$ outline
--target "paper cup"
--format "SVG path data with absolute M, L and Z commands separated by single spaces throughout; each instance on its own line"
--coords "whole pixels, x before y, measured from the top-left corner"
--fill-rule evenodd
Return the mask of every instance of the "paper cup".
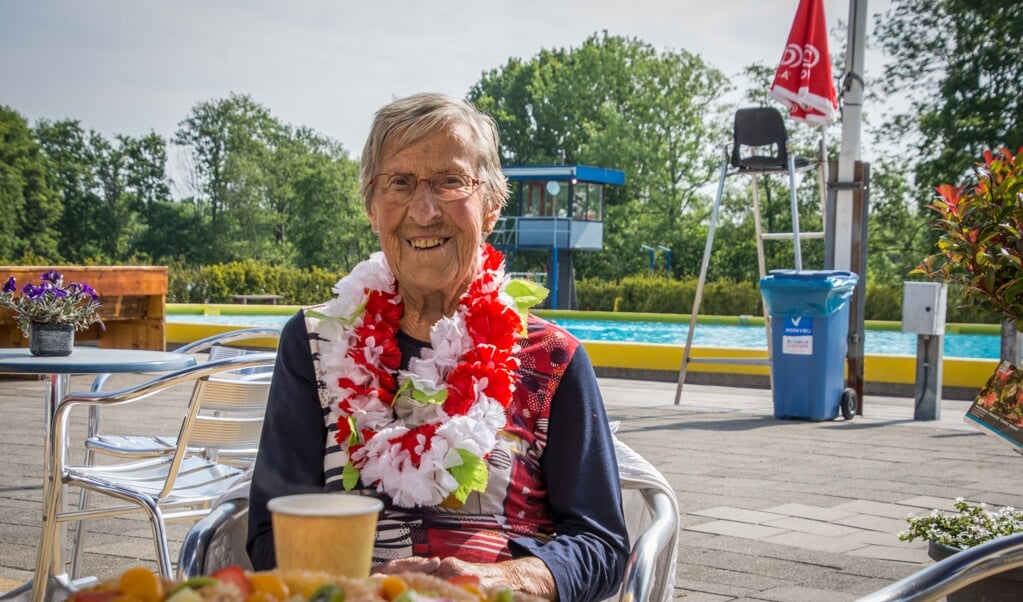
M 369 577 L 378 515 L 383 507 L 382 501 L 366 496 L 336 493 L 316 493 L 280 497 L 270 500 L 268 507 L 272 514 L 276 558 L 278 568 L 284 570 L 322 571 L 358 579 Z

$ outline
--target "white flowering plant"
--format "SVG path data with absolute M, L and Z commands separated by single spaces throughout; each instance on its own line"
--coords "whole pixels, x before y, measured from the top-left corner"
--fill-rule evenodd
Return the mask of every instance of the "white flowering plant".
M 989 509 L 986 504 L 970 504 L 962 498 L 957 498 L 954 505 L 955 511 L 950 513 L 934 509 L 927 515 L 921 517 L 911 513 L 906 519 L 909 524 L 908 530 L 898 534 L 901 541 L 912 541 L 920 539 L 948 546 L 962 550 L 979 545 L 991 540 L 1023 531 L 1023 511 L 1007 506 L 994 510 Z

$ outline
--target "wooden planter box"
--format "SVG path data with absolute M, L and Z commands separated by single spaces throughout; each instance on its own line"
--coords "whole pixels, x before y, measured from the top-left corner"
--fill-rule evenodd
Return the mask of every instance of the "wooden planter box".
M 108 348 L 166 350 L 165 313 L 168 279 L 167 266 L 0 266 L 0 284 L 12 275 L 16 278 L 19 290 L 27 283 L 39 284 L 41 274 L 52 269 L 63 275 L 64 282 L 85 282 L 96 290 L 100 297 L 100 311 L 106 330 L 96 324 L 86 330 L 75 332 L 76 344 L 87 341 L 97 341 L 99 347 Z M 28 343 L 14 321 L 12 311 L 0 308 L 0 347 L 27 347 Z

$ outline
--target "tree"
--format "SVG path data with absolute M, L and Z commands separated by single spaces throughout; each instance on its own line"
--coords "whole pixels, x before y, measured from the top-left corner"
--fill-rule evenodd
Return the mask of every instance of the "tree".
M 62 209 L 60 199 L 51 189 L 46 179 L 47 171 L 45 156 L 32 136 L 26 119 L 9 107 L 0 105 L 0 207 L 4 207 L 0 221 L 0 256 L 13 260 L 29 254 L 54 262 L 62 259 L 58 249 L 59 228 L 58 222 Z
M 89 134 L 78 121 L 66 119 L 57 121 L 41 120 L 35 126 L 34 133 L 47 159 L 49 185 L 62 199 L 62 210 L 58 223 L 61 234 L 60 253 L 67 261 L 79 262 L 86 258 L 101 257 L 103 233 L 102 201 L 96 193 L 97 187 L 92 149 L 89 140 Z
M 687 248 L 689 231 L 705 210 L 706 198 L 701 189 L 713 176 L 716 155 L 712 145 L 723 135 L 720 126 L 723 110 L 718 101 L 729 85 L 721 73 L 686 51 L 659 51 L 639 40 L 604 34 L 593 34 L 577 49 L 544 50 L 528 63 L 513 58 L 503 68 L 488 71 L 469 93 L 467 98 L 496 118 L 501 135 L 503 156 L 508 164 L 568 163 L 597 165 L 626 171 L 625 189 L 609 189 L 605 229 L 605 252 L 578 254 L 575 264 L 580 278 L 592 275 L 615 278 L 645 270 L 645 259 L 638 251 L 638 244 L 664 244 L 672 248 Z M 692 256 L 677 261 L 677 273 L 684 274 L 692 264 Z M 629 207 L 626 215 L 616 210 L 618 205 Z
M 898 141 L 916 140 L 916 152 L 906 152 L 906 142 L 900 142 L 899 147 L 915 164 L 915 178 L 921 210 L 931 197 L 930 191 L 940 182 L 958 181 L 966 175 L 976 158 L 988 149 L 1004 146 L 1014 150 L 1023 146 L 1023 87 L 1018 72 L 1023 60 L 1023 3 L 1000 0 L 893 0 L 891 9 L 875 17 L 875 36 L 892 59 L 884 68 L 882 91 L 890 97 L 900 93 L 909 99 L 909 107 L 896 107 L 882 126 L 885 136 Z
M 253 257 L 250 241 L 259 240 L 264 234 L 262 227 L 270 222 L 260 204 L 263 199 L 264 174 L 259 167 L 267 165 L 271 142 L 280 135 L 281 125 L 266 108 L 245 95 L 232 94 L 226 99 L 201 102 L 194 106 L 189 116 L 180 123 L 172 142 L 189 149 L 196 174 L 192 198 L 208 229 L 204 247 L 194 257 L 203 262 L 220 262 Z

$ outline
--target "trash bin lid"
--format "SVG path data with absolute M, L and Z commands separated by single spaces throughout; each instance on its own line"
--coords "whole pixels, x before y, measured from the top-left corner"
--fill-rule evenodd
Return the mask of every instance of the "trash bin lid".
M 833 270 L 806 270 L 776 269 L 770 271 L 769 275 L 760 280 L 761 288 L 790 288 L 802 290 L 841 290 L 854 288 L 858 280 L 858 274 L 849 271 Z
M 822 317 L 830 316 L 841 309 L 852 296 L 858 278 L 857 274 L 847 271 L 821 270 L 800 271 L 792 270 L 772 270 L 769 275 L 760 280 L 760 289 L 764 299 L 766 308 L 772 316 L 790 315 L 795 316 Z

